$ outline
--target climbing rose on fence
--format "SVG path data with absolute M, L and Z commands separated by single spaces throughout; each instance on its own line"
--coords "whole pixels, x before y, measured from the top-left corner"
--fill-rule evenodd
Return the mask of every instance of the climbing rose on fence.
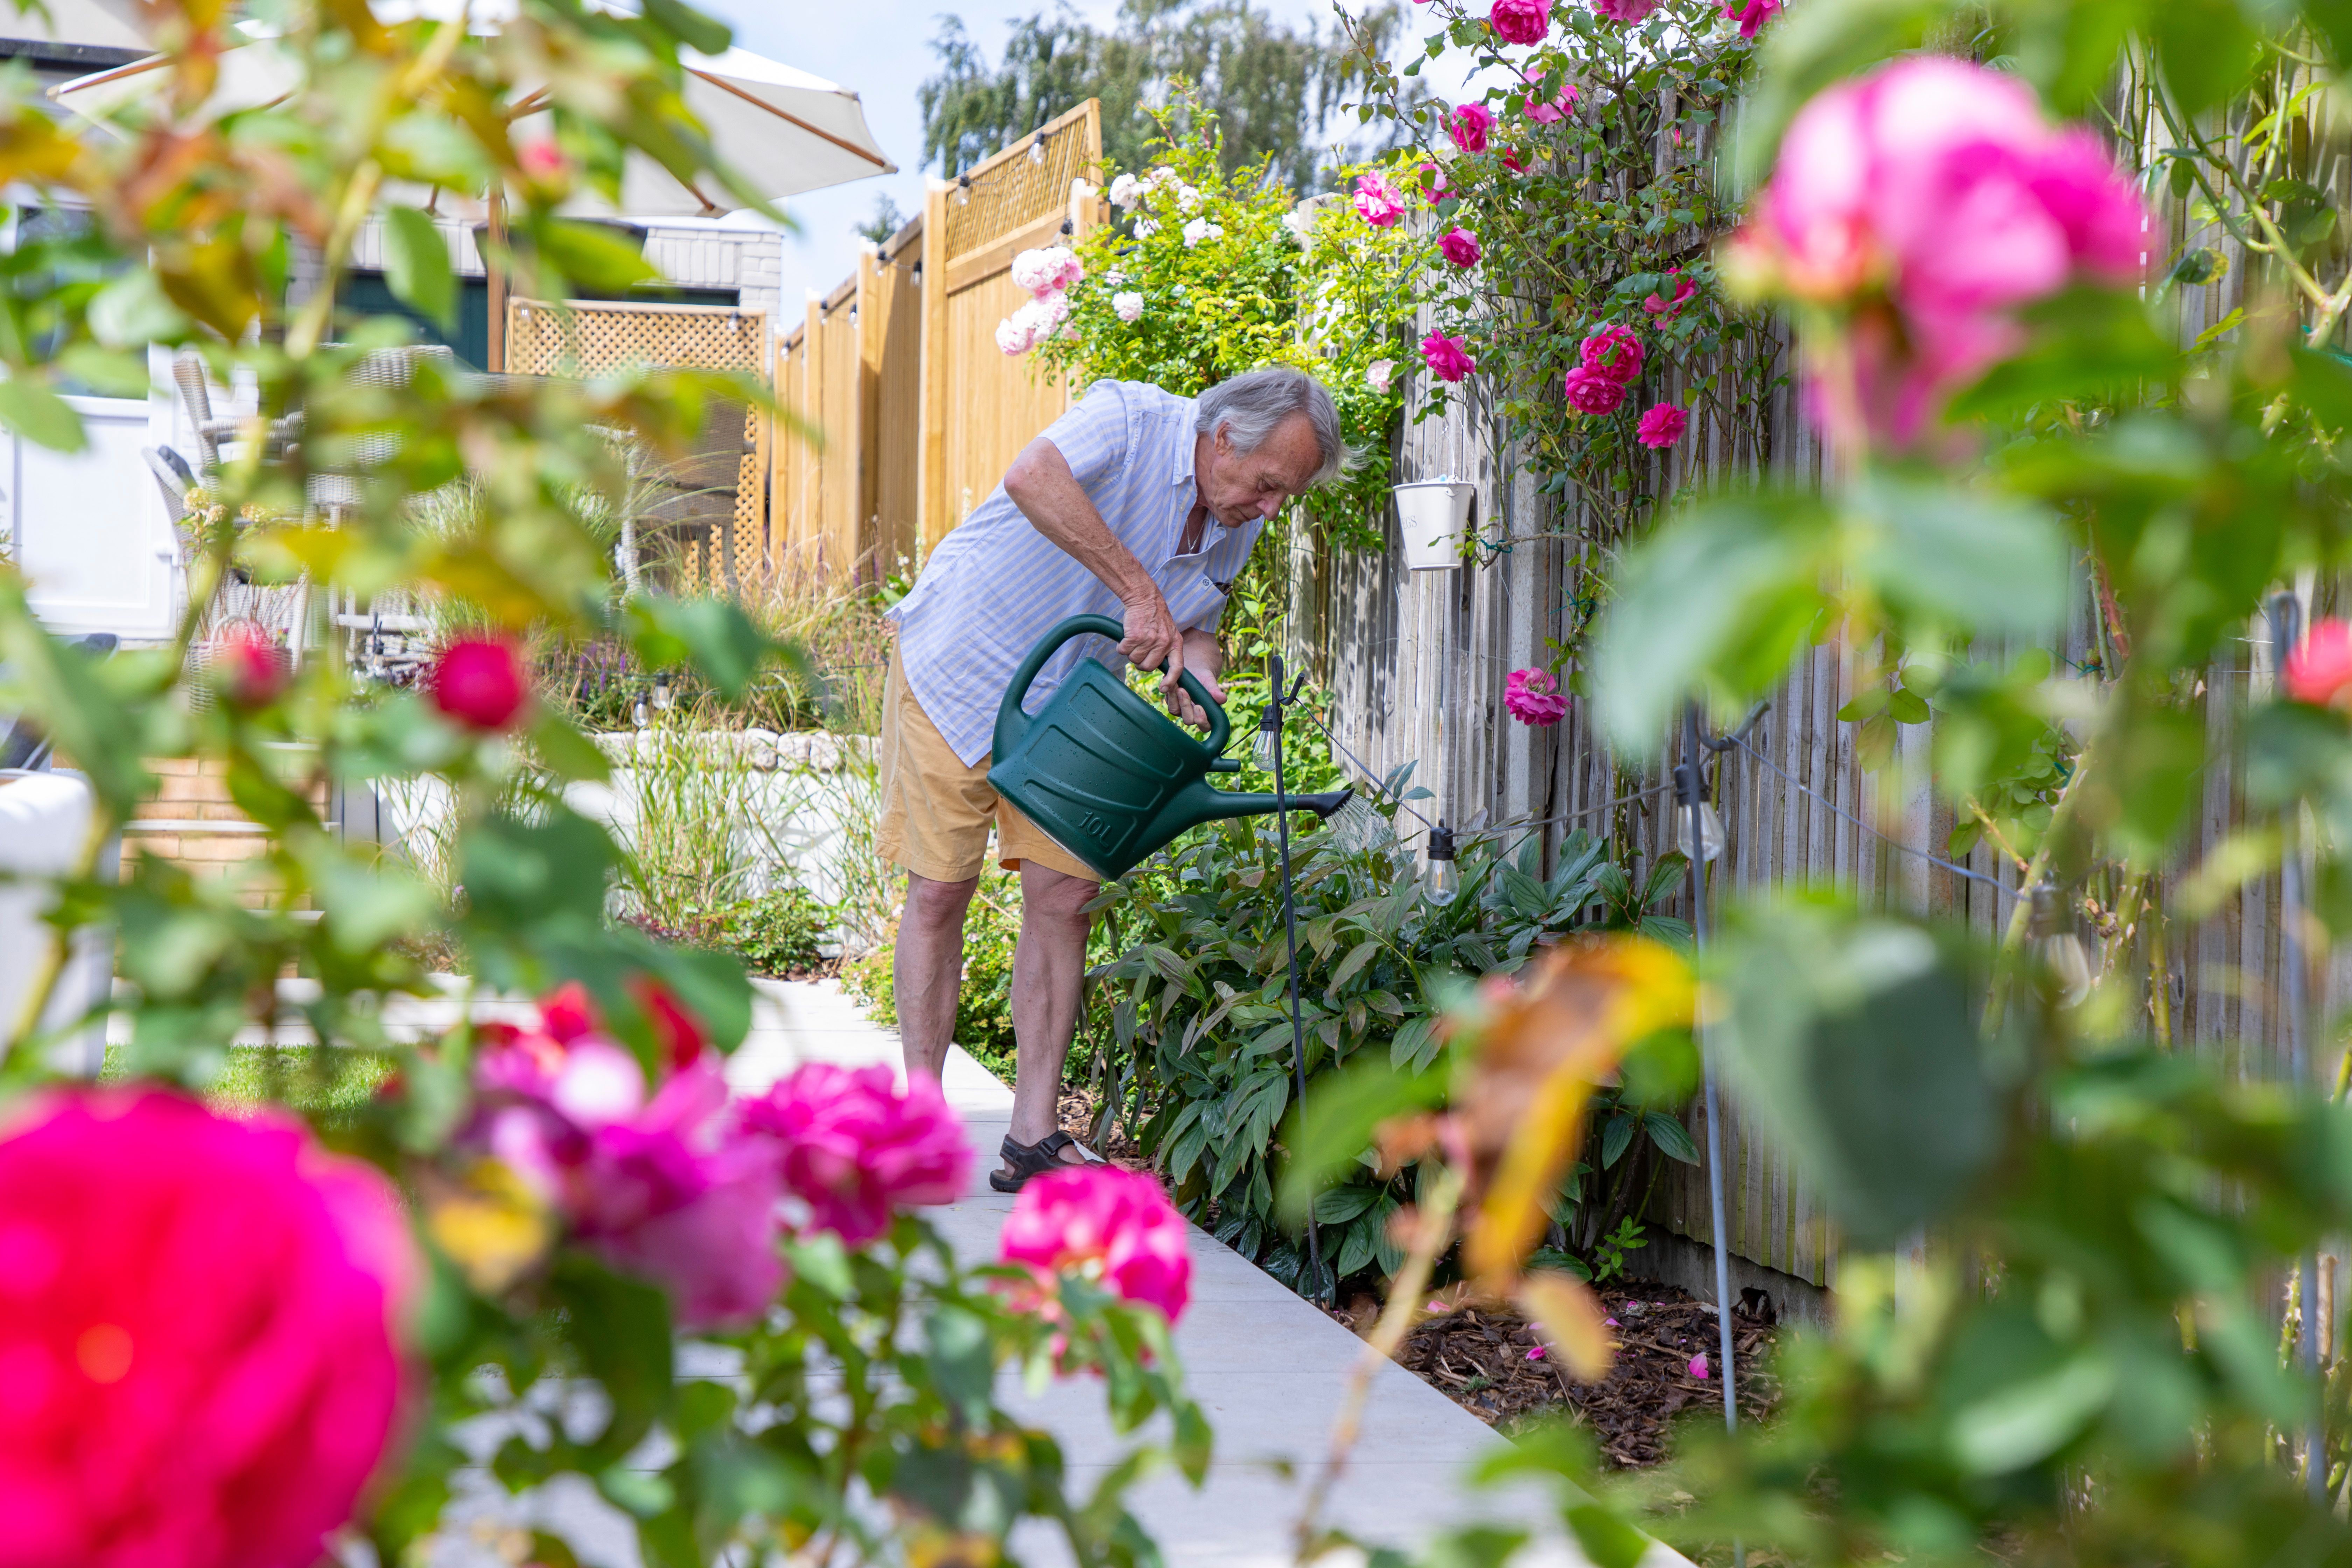
M 1559 692 L 1555 677 L 1540 668 L 1527 668 L 1510 672 L 1507 679 L 1506 708 L 1512 717 L 1531 727 L 1548 727 L 1557 724 L 1567 711 L 1567 698 Z
M 745 1131 L 767 1138 L 773 1147 L 785 1194 L 808 1206 L 812 1228 L 835 1233 L 848 1247 L 861 1247 L 887 1232 L 894 1208 L 949 1203 L 960 1195 L 970 1173 L 971 1154 L 960 1125 L 934 1080 L 917 1075 L 901 1093 L 890 1068 L 878 1065 L 853 1070 L 821 1062 L 802 1068 L 762 1096 L 744 1101 L 738 1110 Z
M 446 715 L 473 728 L 485 731 L 503 730 L 516 718 L 528 698 L 528 685 L 520 658 L 512 644 L 502 638 L 467 637 L 455 640 L 441 651 L 431 667 L 428 680 L 435 706 Z
M 1507 169 L 1515 174 L 1527 174 L 1532 165 L 1530 162 L 1517 148 L 1505 150 L 1501 156 L 1501 161 Z
M 1913 57 L 1820 93 L 1792 121 L 1772 175 L 1727 253 L 1727 265 L 1750 288 L 1849 311 L 1853 394 L 1823 384 L 1819 355 L 1809 378 L 1812 405 L 1834 434 L 1850 438 L 1864 431 L 1908 446 L 1937 417 L 1947 396 L 2023 341 L 2015 311 L 2079 279 L 2121 288 L 2138 279 L 2143 251 L 2157 246 L 2141 197 L 2086 129 L 2051 127 L 2029 88 L 2009 75 L 1941 57 Z
M 1141 200 L 1146 191 L 1145 184 L 1131 174 L 1123 173 L 1112 179 L 1107 194 L 1109 200 L 1117 206 L 1122 209 L 1129 208 Z
M 1358 214 L 1367 222 L 1376 226 L 1390 226 L 1401 220 L 1406 211 L 1403 197 L 1382 174 L 1370 174 L 1358 177 L 1352 203 Z
M 1486 150 L 1488 134 L 1495 123 L 1495 116 L 1481 104 L 1465 104 L 1456 108 L 1450 117 L 1448 130 L 1454 143 L 1465 153 L 1481 153 Z
M 1671 447 L 1681 439 L 1687 428 L 1688 416 L 1685 410 L 1671 403 L 1660 403 L 1643 413 L 1637 428 L 1637 440 L 1643 446 L 1654 448 Z
M 1196 217 L 1186 223 L 1181 229 L 1181 237 L 1187 248 L 1196 247 L 1203 240 L 1220 238 L 1223 233 L 1223 226 L 1204 218 Z
M 1022 251 L 1013 260 L 1009 272 L 1013 282 L 1037 299 L 1058 293 L 1084 279 L 1084 263 L 1066 247 L 1055 246 Z
M 1725 19 L 1738 23 L 1742 37 L 1752 40 L 1763 26 L 1781 8 L 1783 0 L 1726 0 L 1722 10 Z
M 1432 332 L 1423 340 L 1420 348 L 1424 362 L 1434 374 L 1448 383 L 1460 382 L 1475 369 L 1475 361 L 1467 353 L 1465 339 Z
M 1563 379 L 1563 392 L 1568 403 L 1580 414 L 1590 416 L 1603 416 L 1614 413 L 1622 406 L 1626 395 L 1625 384 L 1611 375 L 1582 365 L 1569 372 Z
M 373 1169 L 324 1153 L 299 1124 L 273 1110 L 223 1117 L 175 1094 L 80 1091 L 24 1104 L 0 1148 L 0 1561 L 24 1564 L 170 1563 L 175 1568 L 307 1568 L 324 1558 L 323 1537 L 344 1522 L 386 1447 L 405 1377 L 394 1331 L 422 1275 L 394 1191 Z
M 2318 705 L 2332 705 L 2352 701 L 2352 625 L 2339 618 L 2315 621 L 2303 641 L 2287 656 L 2284 673 L 2285 689 L 2294 700 Z
M 1582 340 L 1579 345 L 1581 368 L 1627 385 L 1639 377 L 1644 363 L 1644 349 L 1636 333 L 1623 325 L 1612 325 Z
M 1481 247 L 1475 236 L 1456 226 L 1441 237 L 1438 247 L 1449 262 L 1465 268 L 1475 265 L 1481 258 Z
M 1518 45 L 1531 45 L 1541 41 L 1549 32 L 1550 0 L 1495 0 L 1488 17 L 1493 30 L 1507 42 Z
M 1027 1182 L 1002 1229 L 1001 1261 L 1031 1269 L 1042 1288 L 1050 1289 L 1055 1274 L 1075 1273 L 1131 1302 L 1156 1307 L 1173 1325 L 1188 1304 L 1191 1270 L 1184 1223 L 1156 1180 L 1147 1173 L 1100 1164 L 1050 1172 Z
M 1112 308 L 1116 318 L 1125 323 L 1133 323 L 1142 316 L 1145 306 L 1145 296 L 1139 291 L 1125 290 L 1113 294 Z
M 1532 97 L 1532 91 L 1538 84 L 1530 79 L 1528 85 L 1531 91 L 1523 110 L 1528 118 L 1540 124 L 1549 124 L 1560 121 L 1572 112 L 1580 99 L 1575 84 L 1568 84 L 1548 102 L 1538 102 Z
M 1679 268 L 1669 269 L 1666 276 L 1676 280 L 1671 300 L 1654 292 L 1644 298 L 1643 308 L 1645 312 L 1671 320 L 1696 292 L 1696 281 L 1682 275 Z

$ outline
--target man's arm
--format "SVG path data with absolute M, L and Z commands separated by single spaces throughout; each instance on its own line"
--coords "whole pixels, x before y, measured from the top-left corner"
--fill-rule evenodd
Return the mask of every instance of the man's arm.
M 1181 633 L 1156 583 L 1113 533 L 1079 484 L 1063 453 L 1042 436 L 1029 443 L 1006 472 L 1003 484 L 1009 498 L 1041 533 L 1084 565 L 1117 595 L 1125 609 L 1126 637 L 1118 645 L 1123 655 L 1139 668 L 1153 669 L 1168 665 L 1162 682 L 1163 700 L 1187 721 L 1205 726 L 1205 717 L 1176 686 L 1181 670 L 1192 664 L 1192 638 L 1207 634 Z M 1222 700 L 1212 664 L 1203 683 Z

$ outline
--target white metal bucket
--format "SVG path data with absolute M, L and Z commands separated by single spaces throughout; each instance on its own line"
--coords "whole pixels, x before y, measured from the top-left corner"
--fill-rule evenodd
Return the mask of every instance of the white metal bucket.
M 1408 568 L 1416 571 L 1449 569 L 1460 565 L 1465 531 L 1475 521 L 1476 486 L 1464 481 L 1434 480 L 1402 484 L 1392 488 Z

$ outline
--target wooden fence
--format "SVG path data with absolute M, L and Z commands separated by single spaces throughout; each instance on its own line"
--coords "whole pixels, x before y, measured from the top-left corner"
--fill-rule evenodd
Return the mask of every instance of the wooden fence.
M 1017 452 L 1067 406 L 1067 388 L 995 347 L 995 326 L 1028 297 L 1010 281 L 1010 263 L 1021 250 L 1073 240 L 1102 219 L 1094 183 L 1101 157 L 1099 107 L 1092 99 L 950 183 L 934 182 L 923 214 L 878 247 L 862 254 L 856 272 L 825 296 L 811 295 L 806 320 L 785 338 L 779 351 L 779 399 L 815 438 L 790 437 L 777 444 L 773 479 L 777 523 L 772 556 L 780 567 L 866 577 L 919 559 L 992 489 Z

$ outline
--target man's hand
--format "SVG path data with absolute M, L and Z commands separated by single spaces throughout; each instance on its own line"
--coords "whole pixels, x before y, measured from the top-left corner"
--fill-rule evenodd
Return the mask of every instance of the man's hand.
M 1147 581 L 1140 592 L 1123 599 L 1126 636 L 1118 646 L 1121 653 L 1139 669 L 1159 670 L 1164 663 L 1169 666 L 1161 682 L 1162 699 L 1173 711 L 1179 698 L 1178 679 L 1184 667 L 1184 642 L 1161 594 Z
M 1213 700 L 1222 704 L 1226 695 L 1218 679 L 1223 655 L 1213 634 L 1190 628 L 1182 634 L 1183 668 L 1189 668 Z M 1208 713 L 1179 687 L 1166 698 L 1171 710 L 1181 721 L 1205 731 L 1211 726 Z

